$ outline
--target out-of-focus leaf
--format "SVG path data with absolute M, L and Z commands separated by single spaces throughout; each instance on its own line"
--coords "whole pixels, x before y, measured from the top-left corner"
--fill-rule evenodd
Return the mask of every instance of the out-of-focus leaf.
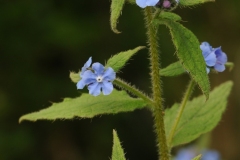
M 197 156 L 192 159 L 193 160 L 201 160 L 202 156 L 201 154 Z
M 212 130 L 219 122 L 224 111 L 225 111 L 227 104 L 227 99 L 230 93 L 233 83 L 229 81 L 222 84 L 216 88 L 210 93 L 210 97 L 208 101 L 205 100 L 204 96 L 202 96 L 195 98 L 191 101 L 187 102 L 183 113 L 179 123 L 174 134 L 171 144 L 168 144 L 172 147 L 182 144 L 188 143 L 197 138 L 202 134 L 206 133 Z M 172 130 L 173 124 L 179 109 L 179 104 L 175 104 L 174 106 L 169 109 L 165 111 L 165 124 L 166 134 L 169 136 L 170 131 Z
M 208 2 L 215 2 L 215 0 L 179 0 L 179 4 L 182 6 L 191 6 L 200 4 Z

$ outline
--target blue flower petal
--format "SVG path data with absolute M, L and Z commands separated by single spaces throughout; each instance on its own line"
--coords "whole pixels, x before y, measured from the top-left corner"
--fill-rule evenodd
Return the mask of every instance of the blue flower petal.
M 202 42 L 202 45 L 201 43 L 200 47 L 203 53 L 210 53 L 212 50 L 212 48 L 208 42 Z
M 154 6 L 161 0 L 147 0 L 146 3 L 147 6 Z
M 225 69 L 225 65 L 223 64 L 219 64 L 217 63 L 214 67 L 215 70 L 219 72 L 223 72 Z
M 82 77 L 83 73 L 88 69 L 86 68 L 89 68 L 92 62 L 92 57 L 90 57 L 86 63 L 84 65 L 81 70 L 80 76 Z
M 102 91 L 104 95 L 108 95 L 112 92 L 113 88 L 113 84 L 112 83 L 108 81 L 104 81 L 102 84 Z
M 216 48 L 215 53 L 217 58 L 217 62 L 223 64 L 225 64 L 227 61 L 227 56 L 223 51 L 222 53 L 221 47 L 217 47 L 219 48 Z
M 202 160 L 220 160 L 220 156 L 218 152 L 216 151 L 211 150 L 209 151 L 204 151 L 202 154 Z
M 160 1 L 158 0 L 136 0 L 136 3 L 139 7 L 144 8 L 148 6 L 154 6 Z
M 107 68 L 103 75 L 103 79 L 107 80 L 108 81 L 112 81 L 116 78 L 116 74 L 112 68 L 110 67 L 108 68 Z
M 82 78 L 77 84 L 77 89 L 83 89 L 86 84 L 84 80 Z
M 102 75 L 104 71 L 104 66 L 101 64 L 97 62 L 92 64 L 92 68 L 94 71 L 96 75 Z
M 139 7 L 144 8 L 148 5 L 146 5 L 146 0 L 136 0 L 136 3 Z
M 214 52 L 212 52 L 207 55 L 209 56 L 204 57 L 205 61 L 207 66 L 214 66 L 215 65 L 217 60 L 216 56 Z
M 96 82 L 94 83 L 93 83 L 88 86 L 89 94 L 93 95 L 94 96 L 98 96 L 101 92 L 101 87 L 102 87 L 101 83 Z
M 81 77 L 83 78 L 77 83 L 77 89 L 83 89 L 85 85 L 88 85 L 92 83 L 96 82 L 96 76 L 92 71 L 88 70 L 84 72 Z
M 196 156 L 196 154 L 195 150 L 191 149 L 181 149 L 177 154 L 175 158 L 175 160 L 190 160 Z

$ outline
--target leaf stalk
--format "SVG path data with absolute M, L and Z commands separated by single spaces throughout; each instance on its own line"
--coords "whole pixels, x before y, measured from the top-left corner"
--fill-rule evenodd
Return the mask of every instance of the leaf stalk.
M 171 150 L 171 144 L 176 131 L 177 127 L 179 123 L 185 107 L 187 102 L 189 99 L 194 89 L 196 83 L 195 83 L 193 79 L 191 79 L 189 83 L 183 98 L 180 106 L 179 109 L 178 113 L 174 122 L 173 125 L 172 129 L 170 131 L 170 135 L 169 133 L 168 140 L 169 150 Z

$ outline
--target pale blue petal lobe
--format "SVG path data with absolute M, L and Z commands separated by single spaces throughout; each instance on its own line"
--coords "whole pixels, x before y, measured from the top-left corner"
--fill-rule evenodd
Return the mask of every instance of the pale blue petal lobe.
M 80 76 L 82 77 L 83 73 L 88 69 L 86 68 L 89 68 L 92 62 L 92 57 L 90 57 L 86 63 L 84 65 L 81 70 Z
M 111 82 L 105 81 L 102 83 L 102 91 L 104 95 L 108 95 L 112 92 L 113 88 L 113 84 Z
M 112 81 L 116 78 L 116 74 L 112 68 L 110 67 L 108 68 L 107 68 L 103 75 L 103 78 L 108 81 Z
M 95 63 L 93 63 L 92 68 L 97 75 L 102 75 L 104 71 L 104 66 L 101 64 L 97 62 Z
M 215 70 L 219 72 L 223 72 L 225 69 L 225 65 L 223 64 L 216 64 L 214 67 Z
M 215 65 L 217 60 L 216 56 L 214 52 L 211 52 L 210 55 L 209 53 L 207 57 L 205 57 L 205 61 L 208 67 L 209 66 L 214 66 Z
M 101 84 L 100 84 L 96 82 L 96 83 L 91 84 L 88 86 L 89 94 L 93 95 L 94 96 L 98 96 L 101 92 Z
M 160 1 L 158 0 L 147 0 L 146 3 L 147 6 L 154 6 Z
M 77 89 L 83 89 L 86 84 L 86 82 L 85 84 L 83 79 L 81 79 L 77 84 Z
M 146 5 L 146 0 L 136 0 L 136 3 L 139 7 L 144 8 L 148 5 Z

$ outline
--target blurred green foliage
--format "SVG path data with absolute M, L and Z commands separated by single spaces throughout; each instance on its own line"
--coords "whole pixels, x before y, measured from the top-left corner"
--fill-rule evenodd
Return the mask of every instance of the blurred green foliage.
M 91 119 L 77 119 L 70 121 L 42 121 L 34 123 L 26 122 L 18 125 L 18 120 L 21 115 L 48 107 L 53 102 L 59 102 L 65 97 L 77 97 L 80 93 L 69 78 L 69 71 L 78 71 L 91 55 L 94 61 L 103 63 L 111 56 L 116 53 L 146 44 L 144 24 L 141 9 L 133 5 L 125 5 L 118 28 L 122 33 L 117 35 L 111 31 L 109 23 L 110 1 L 64 0 L 29 0 L 13 1 L 1 0 L 0 5 L 0 125 L 0 160 L 82 160 L 100 160 L 108 159 L 111 155 L 112 141 L 112 129 L 116 129 L 126 154 L 126 159 L 135 160 L 156 159 L 157 156 L 152 128 L 152 117 L 147 110 L 137 111 L 130 113 L 123 113 L 113 116 L 109 115 Z M 209 3 L 192 8 L 178 8 L 175 12 L 181 15 L 184 25 L 195 33 L 200 41 L 207 41 L 215 47 L 220 46 L 227 53 L 229 60 L 235 63 L 235 69 L 231 72 L 226 71 L 216 75 L 210 75 L 212 88 L 229 79 L 233 79 L 235 84 L 227 111 L 223 117 L 223 120 L 213 132 L 212 147 L 220 151 L 225 159 L 232 160 L 240 159 L 238 150 L 240 138 L 239 124 L 240 102 L 239 96 L 240 84 L 239 66 L 240 58 L 239 54 L 240 50 L 240 22 L 239 0 L 219 0 L 214 3 Z M 148 58 L 146 50 L 141 50 L 129 63 L 118 76 L 134 84 L 144 91 L 150 93 Z M 171 106 L 175 101 L 179 101 L 186 85 L 188 80 L 188 75 L 174 78 L 163 78 L 165 103 L 166 107 Z M 163 67 L 176 60 L 175 52 L 167 28 L 162 26 L 159 33 Z M 196 94 L 201 94 L 198 89 Z

